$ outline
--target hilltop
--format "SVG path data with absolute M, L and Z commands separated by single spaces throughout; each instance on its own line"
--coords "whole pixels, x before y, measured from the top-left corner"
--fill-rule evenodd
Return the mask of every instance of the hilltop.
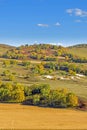
M 64 61 L 73 62 L 86 63 L 87 61 L 86 54 L 87 56 L 87 48 L 85 46 L 87 45 L 82 44 L 84 45 L 78 45 L 70 47 L 66 47 L 54 45 L 48 44 L 35 44 L 31 45 L 25 44 L 27 45 L 23 45 L 18 47 L 11 47 L 7 46 L 5 50 L 4 48 L 4 52 L 2 49 L 2 53 L 1 57 L 11 59 L 26 60 L 30 60 L 45 61 Z
M 74 48 L 75 47 L 80 48 L 87 47 L 87 44 L 77 44 L 75 45 L 67 47 L 70 48 Z
M 5 58 L 20 59 L 29 59 L 38 60 L 51 61 L 55 61 L 60 57 L 58 56 L 62 57 L 66 57 L 63 55 L 67 53 L 67 48 L 65 48 L 61 46 L 52 45 L 48 44 L 34 44 L 32 45 L 23 45 L 19 47 L 13 48 L 8 51 L 4 53 L 3 57 Z
M 2 55 L 8 51 L 8 50 L 16 48 L 16 47 L 5 44 L 0 44 L 0 55 Z

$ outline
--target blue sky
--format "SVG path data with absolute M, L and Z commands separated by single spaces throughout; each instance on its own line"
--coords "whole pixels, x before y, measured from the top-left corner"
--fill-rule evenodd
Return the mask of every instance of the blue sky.
M 29 43 L 27 44 L 36 43 L 45 43 L 60 44 L 65 46 L 80 43 L 87 43 L 87 0 L 0 0 L 0 43 L 5 43 L 18 46 L 19 45 Z

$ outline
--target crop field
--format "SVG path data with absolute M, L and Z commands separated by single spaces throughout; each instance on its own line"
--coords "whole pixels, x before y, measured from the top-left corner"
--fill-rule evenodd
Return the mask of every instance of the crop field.
M 0 104 L 0 129 L 39 129 L 37 130 L 42 129 L 86 129 L 87 127 L 87 113 L 82 111 L 66 109 L 61 109 L 45 108 L 29 106 L 25 106 L 18 104 Z

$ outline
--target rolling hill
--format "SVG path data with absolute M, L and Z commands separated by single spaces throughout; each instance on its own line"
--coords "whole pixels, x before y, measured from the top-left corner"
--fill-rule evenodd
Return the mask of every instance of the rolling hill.
M 77 55 L 78 56 L 87 58 L 87 44 L 79 44 L 72 46 L 68 47 L 69 54 L 70 53 L 74 55 Z
M 78 59 L 78 57 L 81 58 L 86 58 L 87 60 L 87 44 L 80 44 L 72 46 L 66 47 L 54 45 L 48 44 L 35 44 L 31 45 L 25 44 L 27 45 L 22 45 L 18 47 L 9 46 L 9 45 L 0 44 L 0 55 L 5 58 L 14 59 L 23 59 L 32 60 L 51 61 L 64 60 L 68 59 L 66 57 L 67 55 L 69 59 L 75 61 L 77 57 Z
M 8 50 L 13 49 L 16 47 L 5 44 L 0 44 L 0 55 L 2 55 L 8 51 Z

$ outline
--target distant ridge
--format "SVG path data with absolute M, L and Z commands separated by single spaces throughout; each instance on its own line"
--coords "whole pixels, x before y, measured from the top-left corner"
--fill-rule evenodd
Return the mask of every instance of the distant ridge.
M 87 58 L 87 44 L 79 44 L 75 45 L 67 47 L 69 53 L 70 53 L 77 56 Z
M 75 47 L 79 48 L 83 47 L 87 47 L 87 43 L 79 44 L 72 45 L 65 47 L 62 45 L 63 46 L 59 45 L 49 44 L 48 43 L 46 44 L 45 42 L 44 45 L 47 45 L 60 46 L 66 48 L 70 48 Z M 8 49 L 16 48 L 18 47 L 14 46 L 8 44 L 0 43 L 0 47 L 5 48 L 10 48 Z M 43 44 L 32 44 L 28 46 L 39 45 L 43 45 Z M 22 46 L 21 44 L 19 47 Z M 26 45 L 25 43 L 24 47 Z
M 50 61 L 55 61 L 59 59 L 65 60 L 64 59 L 65 55 L 68 54 L 72 54 L 72 55 L 84 58 L 87 58 L 87 44 L 81 44 L 73 45 L 68 47 L 64 47 L 60 45 L 44 44 L 37 44 L 27 45 L 29 44 L 22 45 L 18 47 L 13 46 L 5 44 L 0 44 L 0 56 L 6 58 L 10 58 L 10 57 L 14 59 L 25 59 L 29 60 L 31 59 L 35 60 Z
M 78 44 L 70 46 L 68 46 L 68 48 L 77 47 L 78 48 L 87 47 L 87 43 L 83 44 Z
M 0 56 L 7 52 L 9 50 L 17 48 L 16 47 L 9 45 L 5 44 L 1 44 L 0 42 Z
M 7 45 L 9 44 L 4 44 L 0 43 L 0 47 L 5 48 L 17 48 L 15 46 Z

